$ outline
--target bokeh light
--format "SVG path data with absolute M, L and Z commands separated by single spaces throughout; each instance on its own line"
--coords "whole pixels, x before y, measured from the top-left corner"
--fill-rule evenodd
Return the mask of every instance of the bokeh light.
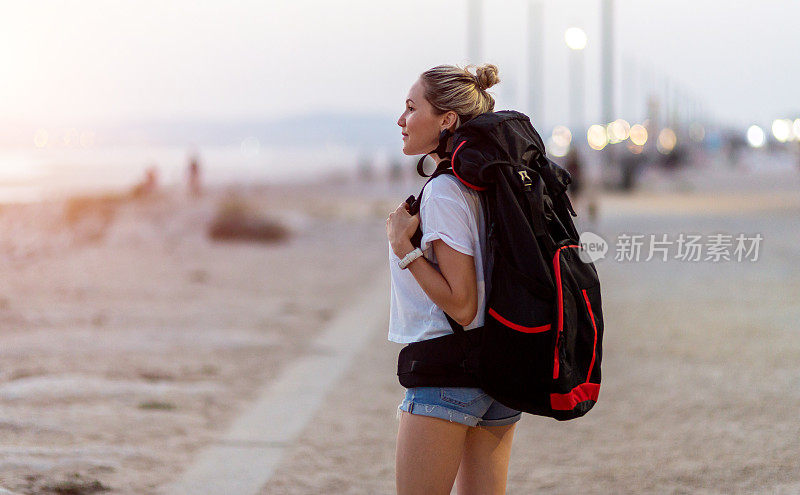
M 665 128 L 660 131 L 657 141 L 657 148 L 660 153 L 664 154 L 668 154 L 672 152 L 675 147 L 677 143 L 677 137 L 675 133 L 671 128 Z
M 586 47 L 587 43 L 587 36 L 584 30 L 580 28 L 576 27 L 569 27 L 565 32 L 565 41 L 568 47 L 573 50 L 582 50 Z
M 568 146 L 564 146 L 559 143 L 551 136 L 546 143 L 546 149 L 548 154 L 557 157 L 563 157 L 567 154 L 568 150 Z
M 94 143 L 95 137 L 95 133 L 91 131 L 84 131 L 80 133 L 79 143 L 82 148 L 91 147 Z
M 562 157 L 566 155 L 572 142 L 572 135 L 570 130 L 566 126 L 560 125 L 554 128 L 546 144 L 548 152 L 549 153 L 557 157 Z
M 800 118 L 794 121 L 793 128 L 793 133 L 795 137 L 796 140 L 800 141 Z
M 611 144 L 615 144 L 623 141 L 627 139 L 629 134 L 630 128 L 630 124 L 626 121 L 622 119 L 619 119 L 607 125 L 607 131 L 608 139 Z
M 591 148 L 595 150 L 602 150 L 608 143 L 608 139 L 607 132 L 605 126 L 596 124 L 589 127 L 587 133 L 587 137 L 588 143 Z
M 36 130 L 34 137 L 34 144 L 36 148 L 44 148 L 48 146 L 49 138 L 49 134 L 47 130 L 43 129 Z
M 570 146 L 572 140 L 572 136 L 571 132 L 568 127 L 561 125 L 554 127 L 552 134 L 552 138 L 555 143 L 559 146 L 566 148 Z
M 775 119 L 772 124 L 772 133 L 776 140 L 782 143 L 787 142 L 792 136 L 792 122 L 787 119 Z
M 750 146 L 755 148 L 759 148 L 763 146 L 765 142 L 765 134 L 762 128 L 757 125 L 751 125 L 748 129 L 746 134 L 747 140 Z
M 691 139 L 695 142 L 700 143 L 704 140 L 705 136 L 705 131 L 704 126 L 700 124 L 695 122 L 690 125 L 689 130 L 689 135 Z
M 79 142 L 79 134 L 76 128 L 70 128 L 65 131 L 62 140 L 64 145 L 68 147 L 77 146 Z
M 646 127 L 640 124 L 636 124 L 631 127 L 629 135 L 630 135 L 630 141 L 634 144 L 638 146 L 643 146 L 646 144 L 648 137 L 648 133 Z

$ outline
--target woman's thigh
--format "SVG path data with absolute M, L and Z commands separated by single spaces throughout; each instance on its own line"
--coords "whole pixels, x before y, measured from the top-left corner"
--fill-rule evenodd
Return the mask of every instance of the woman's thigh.
M 465 446 L 456 480 L 458 495 L 485 494 L 505 494 L 511 449 L 516 423 L 506 425 L 496 426 L 480 426 L 469 428 L 465 440 Z
M 401 411 L 396 454 L 396 482 L 398 495 L 450 495 L 463 455 L 468 426 L 434 417 L 419 415 Z
M 406 396 L 398 407 L 398 414 L 401 421 L 397 449 L 397 471 L 398 493 L 438 493 L 449 494 L 457 473 L 459 477 L 459 493 L 504 493 L 514 424 L 520 419 L 521 412 L 500 404 L 479 388 L 451 387 L 418 387 L 406 390 Z M 425 452 L 420 457 L 416 452 Z

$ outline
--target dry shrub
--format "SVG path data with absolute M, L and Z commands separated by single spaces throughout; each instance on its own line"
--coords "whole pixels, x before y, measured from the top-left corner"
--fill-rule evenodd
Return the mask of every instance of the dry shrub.
M 219 204 L 217 213 L 211 223 L 208 234 L 213 240 L 246 240 L 264 242 L 279 242 L 289 237 L 289 230 L 279 222 L 262 215 L 248 204 L 243 198 L 235 195 L 230 195 Z
M 125 196 L 118 194 L 106 194 L 94 196 L 79 196 L 68 199 L 64 207 L 63 217 L 66 224 L 82 238 L 88 240 L 98 240 L 104 237 L 107 230 L 111 224 L 118 208 L 125 200 Z
M 38 488 L 37 493 L 48 493 L 64 495 L 86 495 L 110 490 L 110 488 L 102 484 L 99 480 L 82 478 L 79 473 L 74 473 L 71 478 L 44 484 Z
M 88 216 L 99 216 L 111 220 L 117 208 L 125 199 L 125 195 L 108 193 L 94 196 L 78 196 L 70 198 L 66 201 L 64 212 L 64 218 L 67 224 L 74 225 Z
M 160 401 L 146 401 L 140 403 L 138 407 L 141 409 L 150 410 L 173 410 L 177 407 L 173 403 Z

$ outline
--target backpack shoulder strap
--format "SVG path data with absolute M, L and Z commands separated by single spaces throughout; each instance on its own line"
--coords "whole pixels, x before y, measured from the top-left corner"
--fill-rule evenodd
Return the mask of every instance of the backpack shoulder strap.
M 443 174 L 449 174 L 454 175 L 449 158 L 440 162 L 436 169 L 429 177 L 421 189 L 419 195 L 415 198 L 412 194 L 406 201 L 410 207 L 410 214 L 413 215 L 419 213 L 422 196 L 425 188 L 431 180 Z

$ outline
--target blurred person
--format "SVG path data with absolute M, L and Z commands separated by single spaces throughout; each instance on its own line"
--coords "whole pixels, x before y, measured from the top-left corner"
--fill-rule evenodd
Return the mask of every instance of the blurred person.
M 362 156 L 359 162 L 357 172 L 358 179 L 362 180 L 366 182 L 371 182 L 374 178 L 375 174 L 373 161 L 370 157 L 366 156 Z
M 158 175 L 156 166 L 150 166 L 145 171 L 145 175 L 141 182 L 135 185 L 131 192 L 132 197 L 141 197 L 150 195 L 155 192 L 158 186 Z
M 424 190 L 419 213 L 411 216 L 408 203 L 401 203 L 385 222 L 390 247 L 391 301 L 389 340 L 405 344 L 452 333 L 444 311 L 468 331 L 483 325 L 485 305 L 485 285 L 482 256 L 486 249 L 484 236 L 480 235 L 483 213 L 479 195 L 451 175 L 443 174 L 433 179 Z M 501 494 L 505 492 L 512 440 L 516 423 L 521 417 L 521 412 L 504 406 L 479 388 L 457 387 L 415 387 L 406 389 L 405 397 L 398 407 L 399 426 L 396 453 L 397 494 L 450 494 L 455 481 L 459 493 Z M 396 123 L 402 128 L 403 153 L 410 156 L 429 153 L 439 166 L 443 159 L 429 151 L 438 148 L 440 133 L 446 129 L 453 130 L 479 114 L 493 111 L 495 101 L 486 90 L 499 82 L 497 66 L 487 64 L 475 67 L 475 75 L 469 69 L 443 64 L 423 72 L 409 90 L 404 111 Z M 410 240 L 419 226 L 422 232 L 421 257 Z M 410 253 L 417 257 L 403 269 L 397 263 Z M 452 136 L 446 148 L 452 152 Z
M 564 169 L 570 174 L 571 180 L 567 193 L 576 211 L 586 210 L 589 224 L 585 226 L 588 230 L 592 230 L 596 229 L 599 211 L 598 208 L 598 193 L 596 190 L 597 186 L 591 178 L 589 173 L 586 170 L 586 165 L 576 147 L 572 146 L 564 158 Z M 610 149 L 607 146 L 602 153 L 609 153 Z
M 565 163 L 564 167 L 571 176 L 571 182 L 568 191 L 570 198 L 578 199 L 580 197 L 582 188 L 582 162 L 579 154 L 575 146 L 571 146 L 565 158 Z
M 202 193 L 201 188 L 200 167 L 197 154 L 193 154 L 190 159 L 187 175 L 188 190 L 192 197 L 199 197 Z
M 747 149 L 747 142 L 744 137 L 740 136 L 739 133 L 730 133 L 727 138 L 726 143 L 726 147 L 728 158 L 728 165 L 732 168 L 741 168 L 743 164 L 742 164 L 741 160 L 745 150 Z
M 635 188 L 639 172 L 639 156 L 630 153 L 626 153 L 619 159 L 619 165 L 621 170 L 620 185 L 621 191 L 630 192 Z
M 403 178 L 403 172 L 402 163 L 397 159 L 392 159 L 389 165 L 389 180 L 394 183 L 401 182 Z

